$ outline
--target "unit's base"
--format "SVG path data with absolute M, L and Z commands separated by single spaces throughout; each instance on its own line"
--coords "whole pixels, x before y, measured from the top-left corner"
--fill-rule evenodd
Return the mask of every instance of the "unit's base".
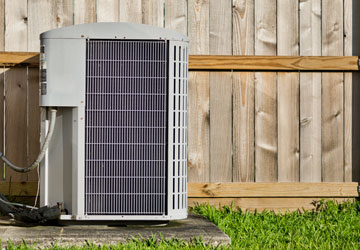
M 102 222 L 102 224 L 106 224 L 105 222 L 111 222 L 120 223 L 127 222 L 124 224 L 141 222 L 142 224 L 150 222 L 150 224 L 157 223 L 163 224 L 173 220 L 181 220 L 187 218 L 187 214 L 180 214 L 175 216 L 163 215 L 86 215 L 82 216 L 66 215 L 61 215 L 58 221 L 67 222 L 75 221 L 88 222 Z

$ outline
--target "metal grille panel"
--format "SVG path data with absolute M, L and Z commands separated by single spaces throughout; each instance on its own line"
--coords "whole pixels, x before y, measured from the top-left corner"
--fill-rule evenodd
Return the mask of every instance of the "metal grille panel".
M 135 41 L 113 40 L 87 40 L 86 85 L 85 151 L 85 214 L 92 215 L 147 215 L 161 215 L 166 214 L 167 132 L 167 43 L 163 41 Z
M 174 43 L 172 50 L 173 69 L 171 73 L 172 73 L 170 80 L 172 85 L 173 92 L 171 96 L 170 104 L 172 112 L 168 115 L 173 116 L 170 118 L 171 136 L 172 140 L 169 146 L 172 146 L 172 185 L 171 189 L 172 195 L 172 208 L 174 211 L 187 210 L 187 135 L 188 117 L 187 112 L 188 80 L 187 82 L 188 74 L 188 47 L 180 44 L 182 43 Z

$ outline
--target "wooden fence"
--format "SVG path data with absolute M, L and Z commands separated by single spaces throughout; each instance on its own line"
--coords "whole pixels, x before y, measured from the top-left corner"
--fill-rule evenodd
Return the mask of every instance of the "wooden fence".
M 189 182 L 205 184 L 215 182 L 273 182 L 327 182 L 351 182 L 360 180 L 359 170 L 352 167 L 352 72 L 265 72 L 260 68 L 252 68 L 259 71 L 192 71 L 189 75 Z M 196 55 L 332 56 L 352 56 L 352 0 L 157 0 L 65 0 L 61 1 L 39 0 L 0 0 L 0 49 L 6 51 L 39 51 L 39 34 L 44 31 L 63 26 L 90 22 L 125 21 L 155 25 L 178 30 L 190 38 L 191 54 Z M 30 67 L 10 68 L 3 67 L 0 72 L 0 93 L 0 125 L 0 149 L 17 164 L 30 163 L 37 154 L 39 146 L 38 71 Z M 4 181 L 22 181 L 33 182 L 37 180 L 37 173 L 19 175 L 4 168 L 2 174 Z M 309 203 L 310 197 L 297 197 L 298 201 L 295 206 Z M 261 202 L 280 203 L 273 197 L 269 197 L 265 193 Z M 223 192 L 222 204 L 229 203 L 234 197 L 227 197 Z M 340 197 L 354 197 L 354 193 L 344 194 Z M 314 198 L 323 197 L 314 191 Z M 207 199 L 194 196 L 195 200 Z M 261 206 L 255 202 L 251 207 Z M 237 198 L 245 198 L 239 194 Z

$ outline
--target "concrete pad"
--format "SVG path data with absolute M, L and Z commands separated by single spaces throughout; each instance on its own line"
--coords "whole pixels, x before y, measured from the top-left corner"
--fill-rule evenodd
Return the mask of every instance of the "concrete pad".
M 55 243 L 60 246 L 77 245 L 81 245 L 86 243 L 86 241 L 97 244 L 108 244 L 125 243 L 127 239 L 134 237 L 141 237 L 146 239 L 155 236 L 158 238 L 162 237 L 166 239 L 174 238 L 181 239 L 185 241 L 189 241 L 194 238 L 202 238 L 204 242 L 213 246 L 230 244 L 230 238 L 216 226 L 205 218 L 201 216 L 190 214 L 188 219 L 179 221 L 171 222 L 166 225 L 148 226 L 150 225 L 115 226 L 93 225 L 79 225 L 57 226 L 41 226 L 27 227 L 13 224 L 8 221 L 0 221 L 0 236 L 3 248 L 9 239 L 14 244 L 19 244 L 25 241 L 28 245 L 36 243 L 40 247 L 50 246 Z

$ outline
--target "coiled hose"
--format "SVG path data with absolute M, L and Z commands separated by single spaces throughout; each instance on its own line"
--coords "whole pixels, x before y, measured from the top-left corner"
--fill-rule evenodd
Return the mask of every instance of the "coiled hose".
M 48 132 L 45 139 L 44 143 L 38 156 L 34 162 L 29 166 L 25 168 L 20 167 L 15 165 L 6 158 L 4 154 L 0 152 L 0 158 L 12 169 L 17 172 L 24 173 L 26 173 L 37 167 L 42 160 L 49 145 L 51 138 L 53 134 L 56 121 L 56 114 L 57 110 L 55 109 L 50 109 L 51 116 L 50 117 L 50 123 Z

